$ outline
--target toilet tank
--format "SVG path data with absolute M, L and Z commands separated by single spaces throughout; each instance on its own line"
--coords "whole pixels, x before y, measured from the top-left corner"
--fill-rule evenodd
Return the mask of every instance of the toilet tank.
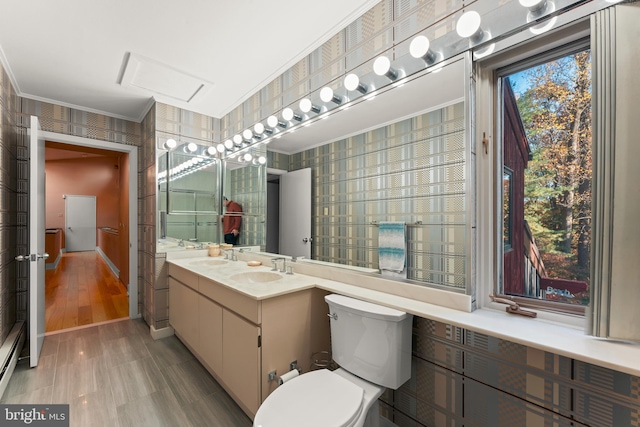
M 394 389 L 398 388 L 411 377 L 411 355 L 412 323 L 413 315 L 400 311 L 375 304 L 336 294 L 324 296 L 329 306 L 332 352 L 333 359 L 344 369 L 355 375 L 373 383 Z

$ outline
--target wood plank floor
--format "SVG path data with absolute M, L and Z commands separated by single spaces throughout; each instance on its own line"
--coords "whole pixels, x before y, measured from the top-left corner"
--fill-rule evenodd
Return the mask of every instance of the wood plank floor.
M 125 286 L 113 273 L 99 254 L 93 250 L 85 252 L 70 252 L 64 253 L 57 268 L 53 270 L 47 270 L 45 276 L 46 333 L 125 317 L 129 315 L 128 298 Z
M 45 336 L 38 366 L 30 369 L 28 357 L 19 361 L 2 397 L 0 404 L 69 404 L 69 427 L 75 427 L 177 427 L 251 427 L 252 422 L 224 390 L 181 342 L 174 336 L 154 341 L 146 324 L 142 319 L 126 319 Z

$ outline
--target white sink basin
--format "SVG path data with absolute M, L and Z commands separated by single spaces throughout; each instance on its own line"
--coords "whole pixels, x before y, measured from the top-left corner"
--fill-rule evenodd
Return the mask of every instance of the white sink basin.
M 276 281 L 282 279 L 282 276 L 278 273 L 266 271 L 257 271 L 255 272 L 245 272 L 236 274 L 231 276 L 230 279 L 240 282 L 251 283 L 264 283 Z
M 202 260 L 194 261 L 190 262 L 189 265 L 196 266 L 209 266 L 211 267 L 224 265 L 228 263 L 228 261 L 222 260 L 213 260 L 205 259 L 207 260 Z

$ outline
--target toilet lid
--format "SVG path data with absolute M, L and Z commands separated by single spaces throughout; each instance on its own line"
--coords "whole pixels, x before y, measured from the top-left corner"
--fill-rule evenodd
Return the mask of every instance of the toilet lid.
M 364 390 L 356 385 L 326 369 L 307 373 L 295 378 L 280 386 L 268 396 L 258 410 L 254 420 L 254 426 L 259 427 L 342 427 L 349 426 L 361 412 Z

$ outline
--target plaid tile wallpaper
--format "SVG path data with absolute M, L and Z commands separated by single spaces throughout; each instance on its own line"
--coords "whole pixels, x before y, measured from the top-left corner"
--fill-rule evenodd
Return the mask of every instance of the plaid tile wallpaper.
M 398 427 L 554 427 L 574 426 L 607 427 L 635 427 L 639 425 L 640 403 L 640 378 L 482 334 L 427 319 L 414 318 L 413 341 L 412 378 L 397 391 L 387 391 L 381 398 L 381 415 Z
M 16 263 L 14 259 L 19 250 L 24 249 L 26 244 L 26 207 L 25 202 L 28 195 L 24 184 L 27 177 L 24 173 L 27 157 L 24 148 L 19 146 L 19 139 L 14 114 L 18 100 L 14 89 L 5 70 L 0 63 L 0 343 L 4 341 L 17 319 L 26 319 L 27 286 L 26 281 L 26 267 L 19 267 L 21 280 L 19 282 L 16 268 L 20 263 Z M 18 212 L 18 201 L 20 197 L 22 211 Z M 18 247 L 18 235 L 22 239 Z M 19 176 L 18 167 L 21 171 Z

